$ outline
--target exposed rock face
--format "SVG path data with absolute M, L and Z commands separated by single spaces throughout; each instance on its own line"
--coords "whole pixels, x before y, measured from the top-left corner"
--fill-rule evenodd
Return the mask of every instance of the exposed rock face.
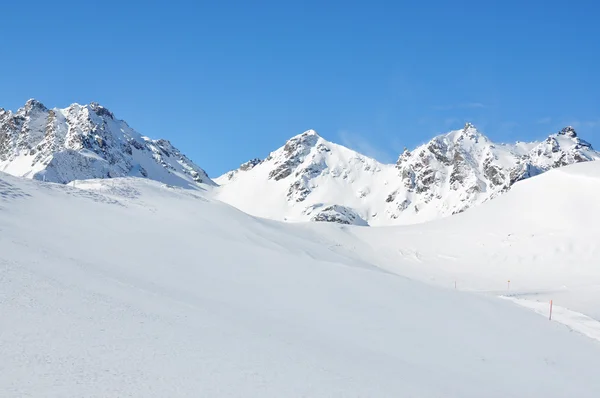
M 301 135 L 293 138 L 288 141 L 283 148 L 283 156 L 276 158 L 269 156 L 266 161 L 274 160 L 275 167 L 269 174 L 269 178 L 278 181 L 289 176 L 304 160 L 311 152 L 314 147 L 319 151 L 325 151 L 329 150 L 324 145 L 317 145 L 319 137 L 314 131 L 310 130 Z M 314 174 L 319 172 L 318 167 L 308 167 L 309 173 Z M 297 175 L 303 172 L 301 170 L 296 172 Z
M 373 225 L 405 224 L 426 221 L 462 212 L 470 207 L 487 201 L 507 191 L 517 182 L 537 175 L 551 169 L 575 163 L 600 159 L 600 153 L 594 151 L 590 144 L 580 139 L 572 127 L 567 127 L 540 142 L 508 144 L 495 144 L 469 123 L 461 129 L 435 137 L 429 142 L 411 151 L 405 149 L 395 165 L 385 165 L 353 151 L 325 140 L 312 130 L 291 138 L 284 146 L 273 152 L 263 162 L 253 162 L 251 167 L 240 168 L 219 178 L 228 181 L 218 194 L 221 199 L 251 214 L 277 219 L 297 219 L 354 223 L 348 214 L 355 214 L 356 218 Z M 315 214 L 316 209 L 320 209 L 321 215 Z
M 580 139 L 572 127 L 566 127 L 559 132 L 550 136 L 544 142 L 520 143 L 512 145 L 494 144 L 471 124 L 467 124 L 464 128 L 435 138 L 428 143 L 411 152 L 405 151 L 399 158 L 396 166 L 406 192 L 403 196 L 395 193 L 394 200 L 388 200 L 387 214 L 393 218 L 400 216 L 399 212 L 411 211 L 411 206 L 414 212 L 427 208 L 429 203 L 438 202 L 436 207 L 442 210 L 441 216 L 461 212 L 473 205 L 490 199 L 508 190 L 516 182 L 542 173 L 550 169 L 584 161 L 596 160 L 600 158 L 600 154 L 594 151 L 590 144 Z
M 262 160 L 256 158 L 244 163 L 240 166 L 240 170 L 245 171 L 252 169 L 254 167 L 262 162 Z
M 61 183 L 66 183 L 78 179 L 103 178 L 131 176 L 146 177 L 174 185 L 182 185 L 198 183 L 214 185 L 205 172 L 166 140 L 152 140 L 139 134 L 128 126 L 126 122 L 115 119 L 113 113 L 96 103 L 85 105 L 74 104 L 65 109 L 48 109 L 38 101 L 31 99 L 15 113 L 0 109 L 0 170 L 12 174 L 19 176 Z
M 261 163 L 262 163 L 262 160 L 258 158 L 255 158 L 240 165 L 238 169 L 230 171 L 214 180 L 215 182 L 220 185 L 226 184 L 235 179 L 238 173 L 243 172 L 250 170 Z
M 336 205 L 331 205 L 315 204 L 317 205 L 310 206 L 304 211 L 305 215 L 310 216 L 310 221 L 319 222 L 331 222 L 341 224 L 365 226 L 369 224 L 364 220 L 353 210 L 344 206 Z

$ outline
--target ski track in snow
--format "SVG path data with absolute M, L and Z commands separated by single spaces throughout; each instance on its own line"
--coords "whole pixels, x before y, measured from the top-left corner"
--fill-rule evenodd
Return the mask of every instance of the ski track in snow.
M 552 320 L 562 324 L 568 327 L 572 330 L 580 333 L 590 338 L 600 342 L 600 322 L 588 316 L 556 305 L 552 303 Z M 536 301 L 524 299 L 509 295 L 507 296 L 499 296 L 502 298 L 524 307 L 532 310 L 536 313 L 549 318 L 550 321 L 550 303 L 545 301 Z

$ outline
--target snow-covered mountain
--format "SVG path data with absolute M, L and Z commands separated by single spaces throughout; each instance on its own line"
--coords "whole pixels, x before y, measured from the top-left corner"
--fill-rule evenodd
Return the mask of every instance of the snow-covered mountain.
M 296 221 L 331 221 L 350 224 L 388 225 L 418 223 L 462 212 L 470 207 L 484 202 L 508 190 L 517 182 L 555 168 L 575 163 L 600 159 L 600 153 L 595 151 L 590 144 L 579 138 L 573 128 L 567 127 L 540 142 L 508 144 L 495 144 L 472 125 L 467 123 L 464 128 L 437 137 L 412 151 L 404 150 L 395 165 L 383 164 L 342 146 L 327 141 L 311 130 L 294 137 L 262 161 L 255 159 L 214 180 L 222 186 L 217 191 L 218 198 L 251 214 L 274 219 Z
M 516 182 L 557 167 L 600 158 L 600 154 L 568 127 L 540 142 L 508 144 L 495 144 L 468 123 L 464 128 L 436 137 L 426 144 L 401 154 L 396 164 L 383 164 L 347 148 L 327 141 L 311 130 L 294 137 L 264 160 L 254 159 L 216 179 L 220 186 L 215 189 L 216 197 L 250 214 L 277 220 L 300 221 L 322 221 L 361 225 L 381 225 L 418 223 L 458 213 L 507 191 Z M 0 171 L 27 178 L 63 183 L 75 180 L 132 176 L 144 177 L 172 185 L 183 186 L 202 184 L 216 185 L 203 170 L 165 140 L 153 140 L 143 136 L 118 119 L 107 109 L 96 103 L 85 105 L 74 104 L 64 109 L 49 109 L 33 98 L 15 113 L 0 108 Z
M 183 186 L 200 183 L 214 185 L 206 173 L 166 140 L 153 140 L 140 134 L 128 126 L 126 122 L 116 119 L 109 110 L 96 103 L 85 105 L 74 104 L 65 109 L 48 109 L 38 101 L 31 99 L 15 113 L 0 108 L 0 170 L 18 176 L 34 179 L 65 183 L 78 179 L 103 178 L 130 176 L 144 177 L 174 185 Z

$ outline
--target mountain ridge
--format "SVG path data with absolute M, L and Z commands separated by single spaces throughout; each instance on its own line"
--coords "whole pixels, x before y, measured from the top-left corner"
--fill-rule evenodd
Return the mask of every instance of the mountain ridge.
M 573 127 L 568 126 L 540 141 L 496 144 L 469 122 L 461 129 L 439 135 L 411 150 L 405 149 L 395 163 L 383 163 L 344 146 L 328 141 L 312 129 L 292 137 L 264 159 L 255 158 L 212 180 L 203 169 L 188 158 L 167 140 L 149 138 L 140 134 L 106 108 L 95 102 L 85 105 L 73 104 L 66 108 L 48 108 L 38 100 L 31 99 L 14 113 L 0 108 L 0 171 L 22 177 L 62 183 L 95 178 L 142 177 L 181 187 L 210 186 L 214 197 L 252 215 L 283 221 L 311 221 L 361 225 L 388 225 L 420 223 L 462 212 L 506 192 L 517 182 L 565 165 L 600 159 L 600 153 L 578 135 Z
M 95 102 L 85 105 L 75 103 L 66 108 L 48 108 L 35 99 L 29 99 L 26 104 L 15 112 L 0 109 L 0 170 L 17 176 L 54 182 L 65 183 L 80 179 L 132 176 L 149 178 L 174 185 L 187 186 L 191 184 L 215 185 L 204 170 L 195 164 L 168 141 L 163 139 L 154 140 L 142 135 L 130 127 L 125 121 L 117 119 L 111 111 Z
M 600 159 L 600 154 L 586 141 L 582 140 L 571 126 L 549 135 L 544 141 L 518 142 L 513 144 L 495 143 L 469 122 L 463 128 L 439 135 L 412 150 L 405 149 L 395 164 L 386 164 L 335 143 L 326 140 L 312 129 L 293 137 L 263 160 L 255 159 L 241 167 L 216 178 L 218 198 L 253 215 L 289 221 L 332 221 L 346 224 L 373 225 L 414 224 L 459 213 L 504 193 L 517 182 L 556 168 L 575 163 Z M 261 193 L 259 198 L 252 192 Z

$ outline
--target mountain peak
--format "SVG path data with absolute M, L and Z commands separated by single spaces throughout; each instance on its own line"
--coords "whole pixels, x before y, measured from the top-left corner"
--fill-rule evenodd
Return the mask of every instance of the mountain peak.
M 454 136 L 454 141 L 456 142 L 461 141 L 466 139 L 473 142 L 478 143 L 481 139 L 481 141 L 486 142 L 490 140 L 480 131 L 477 128 L 474 124 L 467 122 L 462 129 L 450 134 Z
M 315 141 L 319 138 L 321 138 L 318 133 L 314 130 L 313 129 L 309 129 L 300 134 L 294 136 L 289 139 L 288 142 L 293 141 L 306 141 L 315 140 Z
M 439 135 L 435 137 L 430 141 L 430 145 L 446 145 L 450 142 L 457 144 L 465 141 L 470 142 L 477 143 L 481 141 L 488 142 L 489 140 L 486 136 L 477 129 L 474 125 L 470 123 L 466 123 L 462 129 L 457 130 L 453 130 L 447 133 Z
M 96 102 L 91 102 L 89 106 L 91 110 L 92 110 L 99 116 L 106 116 L 112 119 L 114 119 L 114 117 L 113 113 L 103 106 Z
M 303 220 L 355 223 L 362 220 L 370 225 L 408 224 L 427 221 L 455 214 L 499 196 L 510 189 L 517 182 L 565 165 L 592 160 L 600 160 L 600 154 L 576 136 L 574 130 L 568 127 L 544 141 L 512 144 L 496 144 L 469 122 L 457 129 L 440 135 L 412 150 L 405 148 L 395 164 L 381 164 L 342 146 L 325 141 L 312 129 L 293 137 L 261 163 L 253 167 L 250 172 L 232 172 L 222 179 L 225 185 L 219 192 L 220 199 L 256 216 L 292 221 Z M 354 222 L 345 216 L 352 214 Z
M 462 130 L 461 130 L 463 135 L 470 136 L 482 136 L 483 134 L 479 131 L 475 125 L 469 122 L 467 122 L 464 126 Z
M 44 112 L 48 110 L 41 102 L 33 98 L 30 98 L 25 104 L 24 109 L 26 113 L 28 113 L 34 110 L 44 111 Z
M 316 131 L 311 129 L 304 132 L 289 139 L 283 147 L 283 151 L 289 156 L 299 151 L 303 152 L 317 145 L 321 138 Z
M 402 153 L 399 157 L 396 163 L 397 166 L 401 165 L 404 162 L 411 158 L 412 153 L 411 152 L 408 148 L 404 147 L 404 149 Z
M 563 135 L 572 138 L 576 138 L 577 136 L 577 134 L 575 130 L 572 126 L 566 126 L 557 133 L 559 135 Z
M 31 98 L 16 114 L 8 113 L 0 114 L 0 171 L 35 179 L 44 179 L 49 182 L 67 183 L 77 179 L 124 177 L 128 176 L 145 177 L 172 185 L 187 186 L 197 183 L 214 184 L 203 170 L 165 140 L 147 140 L 121 120 L 116 120 L 110 111 L 96 102 L 88 105 L 72 104 L 68 108 L 48 110 L 41 102 Z M 114 119 L 112 123 L 105 123 L 107 118 Z
M 262 162 L 262 159 L 256 158 L 254 158 L 240 165 L 239 169 L 243 171 L 245 171 L 249 170 L 253 168 Z

